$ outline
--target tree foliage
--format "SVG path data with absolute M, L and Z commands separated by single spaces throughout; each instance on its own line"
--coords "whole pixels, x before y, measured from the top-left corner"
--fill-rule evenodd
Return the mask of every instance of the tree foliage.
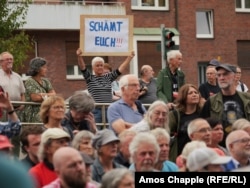
M 22 0 L 16 1 L 0 0 L 0 53 L 5 51 L 9 51 L 14 57 L 14 70 L 17 70 L 18 68 L 23 66 L 23 61 L 27 59 L 28 55 L 32 48 L 32 39 L 27 35 L 23 29 L 21 29 L 26 22 L 25 18 L 26 19 L 29 3 L 30 0 Z

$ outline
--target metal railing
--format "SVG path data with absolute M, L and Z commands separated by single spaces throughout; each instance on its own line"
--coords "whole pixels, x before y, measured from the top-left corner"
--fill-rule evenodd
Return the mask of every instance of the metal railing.
M 96 123 L 97 126 L 101 126 L 105 128 L 108 126 L 108 122 L 106 122 L 106 116 L 105 109 L 112 103 L 95 103 L 95 107 L 101 107 L 102 109 L 102 123 Z M 11 101 L 12 105 L 16 106 L 23 105 L 39 105 L 40 107 L 41 103 L 37 102 L 31 102 L 15 101 Z M 20 122 L 24 125 L 33 125 L 37 124 L 35 125 L 41 124 L 41 125 L 44 123 L 38 122 Z M 69 105 L 67 101 L 65 101 L 67 111 L 69 109 Z M 143 106 L 148 107 L 151 105 L 149 104 L 143 104 Z

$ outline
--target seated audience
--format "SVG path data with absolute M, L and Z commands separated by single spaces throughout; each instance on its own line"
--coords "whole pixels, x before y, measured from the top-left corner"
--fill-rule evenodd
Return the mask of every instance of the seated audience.
M 216 153 L 213 149 L 206 147 L 204 148 L 199 148 L 194 150 L 188 155 L 187 160 L 187 170 L 190 172 L 224 172 L 225 170 L 223 167 L 223 165 L 229 163 L 231 159 L 231 157 L 227 156 L 221 156 Z
M 160 151 L 157 163 L 155 165 L 155 169 L 156 169 L 162 172 L 176 172 L 178 171 L 178 167 L 174 162 L 170 161 L 169 160 L 170 141 L 170 137 L 168 132 L 164 129 L 159 127 L 152 130 L 151 131 L 151 132 L 155 137 L 157 140 L 158 144 L 160 148 Z
M 69 110 L 65 115 L 61 123 L 63 127 L 64 126 L 67 127 L 72 132 L 75 134 L 79 131 L 84 130 L 88 130 L 94 133 L 98 130 L 97 129 L 94 116 L 92 112 L 94 110 L 95 106 L 95 102 L 93 98 L 86 92 L 84 92 L 80 91 L 71 96 L 69 100 Z
M 115 156 L 115 161 L 120 164 L 121 164 L 126 167 L 129 168 L 130 164 L 130 159 L 129 146 L 134 137 L 135 137 L 136 134 L 137 133 L 131 130 L 124 130 L 118 135 L 119 139 L 120 140 L 118 153 L 116 157 Z
M 122 95 L 121 99 L 114 102 L 108 107 L 107 113 L 110 129 L 114 130 L 115 133 L 118 134 L 124 130 L 124 127 L 127 128 L 131 127 L 133 123 L 134 124 L 137 123 L 142 120 L 146 110 L 145 108 L 138 99 L 139 95 L 140 86 L 139 82 L 138 77 L 132 74 L 128 74 L 121 77 L 119 83 Z
M 118 169 L 114 169 L 108 172 L 104 175 L 102 179 L 100 188 L 134 188 L 135 186 L 134 177 L 133 173 L 129 170 L 124 168 L 120 168 Z
M 155 169 L 155 166 L 158 160 L 160 152 L 160 148 L 154 135 L 149 132 L 140 132 L 135 136 L 129 146 L 129 149 L 131 157 L 131 164 L 129 168 L 132 171 L 137 172 L 149 171 L 153 172 L 158 170 Z
M 38 154 L 38 150 L 41 140 L 41 134 L 42 134 L 44 130 L 43 129 L 40 125 L 34 125 L 30 126 L 26 126 L 24 127 L 23 128 L 20 135 L 20 140 L 23 152 L 26 154 L 26 157 L 21 160 L 21 162 L 25 164 L 28 168 L 28 170 L 32 167 L 39 163 Z
M 54 168 L 52 160 L 54 154 L 56 150 L 62 147 L 69 146 L 70 140 L 70 135 L 66 132 L 63 130 L 59 128 L 48 128 L 42 133 L 41 137 L 41 141 L 39 146 L 38 153 L 39 160 L 40 162 L 29 170 L 30 175 L 34 178 L 34 180 L 36 183 L 36 188 L 41 188 L 55 180 L 57 178 L 57 174 L 54 170 Z
M 92 145 L 92 141 L 94 137 L 94 134 L 91 132 L 86 130 L 82 130 L 77 133 L 76 134 L 73 139 L 71 145 L 74 148 L 80 151 L 81 152 L 85 153 L 91 157 L 93 159 L 97 158 L 96 157 L 96 151 Z
M 92 146 L 97 150 L 97 156 L 92 166 L 92 179 L 100 183 L 104 174 L 109 171 L 116 168 L 125 168 L 125 167 L 115 162 L 114 159 L 118 153 L 118 149 L 119 139 L 114 133 L 114 132 L 108 129 L 104 129 L 99 131 L 95 134 L 95 135 L 92 142 Z
M 75 188 L 96 188 L 98 187 L 87 180 L 86 169 L 84 161 L 79 151 L 71 147 L 62 147 L 55 151 L 55 152 L 53 156 L 53 160 L 54 170 L 57 175 L 58 178 L 49 184 L 43 187 L 44 188 Z

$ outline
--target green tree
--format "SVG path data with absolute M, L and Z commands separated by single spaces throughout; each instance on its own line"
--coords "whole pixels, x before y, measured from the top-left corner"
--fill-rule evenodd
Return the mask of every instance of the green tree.
M 23 61 L 27 59 L 28 55 L 32 48 L 32 39 L 28 36 L 22 28 L 21 30 L 22 26 L 26 23 L 26 17 L 30 0 L 26 0 L 16 1 L 9 2 L 8 0 L 0 0 L 0 53 L 4 51 L 8 51 L 13 54 L 14 58 L 14 70 L 18 70 L 18 68 L 23 67 Z

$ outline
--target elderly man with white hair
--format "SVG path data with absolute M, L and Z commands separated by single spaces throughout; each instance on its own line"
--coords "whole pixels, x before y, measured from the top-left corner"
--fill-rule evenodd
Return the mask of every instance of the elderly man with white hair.
M 130 144 L 129 149 L 131 157 L 131 161 L 132 163 L 129 168 L 130 170 L 139 172 L 148 171 L 159 171 L 155 169 L 155 164 L 157 163 L 160 152 L 160 148 L 157 141 L 155 136 L 152 133 L 148 132 L 139 132 L 134 138 Z

